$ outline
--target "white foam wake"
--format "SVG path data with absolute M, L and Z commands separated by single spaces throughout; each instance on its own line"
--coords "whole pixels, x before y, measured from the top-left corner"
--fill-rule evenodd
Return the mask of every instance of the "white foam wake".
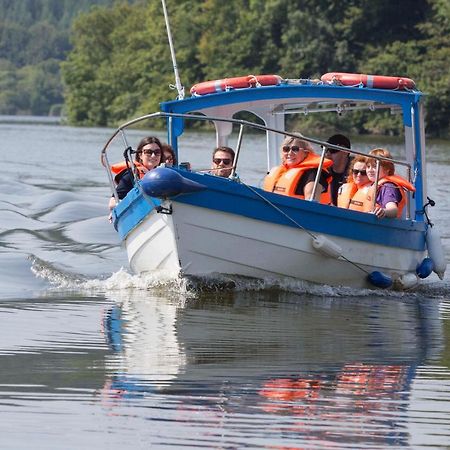
M 96 293 L 104 293 L 128 290 L 143 291 L 151 291 L 155 293 L 174 294 L 181 294 L 191 296 L 204 293 L 215 294 L 250 291 L 254 292 L 271 291 L 287 292 L 299 295 L 306 295 L 324 297 L 375 297 L 413 298 L 420 296 L 440 297 L 442 293 L 442 285 L 436 291 L 434 282 L 422 286 L 418 291 L 410 292 L 405 292 L 350 288 L 346 287 L 333 287 L 325 285 L 319 285 L 289 278 L 272 278 L 256 279 L 229 275 L 215 274 L 201 277 L 181 278 L 176 274 L 165 272 L 155 272 L 137 275 L 129 273 L 126 269 L 122 268 L 114 273 L 97 278 L 91 278 L 66 271 L 36 257 L 31 255 L 32 265 L 31 269 L 36 276 L 45 280 L 51 285 L 50 289 L 55 290 L 60 289 Z

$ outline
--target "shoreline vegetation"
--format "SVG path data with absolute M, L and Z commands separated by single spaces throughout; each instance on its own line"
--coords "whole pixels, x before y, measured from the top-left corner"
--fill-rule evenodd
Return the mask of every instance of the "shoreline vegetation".
M 22 115 L 0 115 L 0 123 L 9 124 L 38 124 L 61 125 L 66 124 L 65 118 L 58 116 L 44 116 Z
M 446 0 L 401 0 L 397 2 L 372 2 L 368 0 L 319 0 L 203 0 L 167 0 L 180 77 L 188 97 L 190 86 L 201 81 L 253 74 L 277 74 L 285 78 L 320 78 L 321 74 L 331 71 L 405 76 L 416 80 L 418 89 L 426 93 L 427 136 L 448 139 L 450 135 L 450 73 L 447 68 L 450 57 L 450 8 Z M 43 121 L 53 122 L 56 111 L 64 117 L 64 124 L 80 126 L 115 126 L 137 116 L 158 110 L 159 102 L 175 98 L 173 70 L 160 0 L 22 0 L 0 3 L 0 85 L 0 114 L 8 116 L 22 115 L 52 117 Z M 387 113 L 371 118 L 362 112 L 347 121 L 331 116 L 323 120 L 311 115 L 302 118 L 302 129 L 308 129 L 309 134 L 338 128 L 349 134 L 373 134 L 395 136 L 402 133 L 400 122 Z

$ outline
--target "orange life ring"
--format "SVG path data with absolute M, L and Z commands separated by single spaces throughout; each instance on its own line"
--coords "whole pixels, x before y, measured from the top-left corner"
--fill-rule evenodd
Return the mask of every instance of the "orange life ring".
M 237 89 L 255 87 L 263 86 L 278 85 L 282 82 L 282 78 L 277 75 L 248 75 L 248 76 L 229 78 L 207 81 L 196 84 L 190 89 L 191 95 L 203 95 L 218 92 L 222 92 L 231 89 Z
M 407 89 L 412 89 L 416 86 L 414 80 L 404 77 L 399 77 L 374 75 L 347 73 L 331 72 L 323 75 L 322 74 L 321 81 L 331 84 L 340 84 L 346 86 L 362 85 L 369 88 L 390 89 L 396 89 L 400 90 Z

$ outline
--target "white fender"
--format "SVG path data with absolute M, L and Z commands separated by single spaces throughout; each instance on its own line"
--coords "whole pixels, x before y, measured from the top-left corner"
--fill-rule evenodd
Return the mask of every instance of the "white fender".
M 443 279 L 447 264 L 444 253 L 444 250 L 441 241 L 440 235 L 435 226 L 429 226 L 427 230 L 426 236 L 426 240 L 428 252 L 429 257 L 433 260 L 433 271 L 438 275 L 441 280 Z
M 342 255 L 342 250 L 340 246 L 334 242 L 322 235 L 318 235 L 313 237 L 312 241 L 312 245 L 315 249 L 324 254 L 331 257 L 336 258 Z
M 416 286 L 419 282 L 418 276 L 414 273 L 407 273 L 405 274 L 400 276 L 396 281 L 396 287 L 399 289 L 403 290 L 407 290 L 412 288 Z

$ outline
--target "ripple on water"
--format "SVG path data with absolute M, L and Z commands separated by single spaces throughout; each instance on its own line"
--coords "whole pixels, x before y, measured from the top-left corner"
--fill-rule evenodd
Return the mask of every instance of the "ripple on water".
M 64 235 L 73 241 L 85 244 L 96 244 L 100 245 L 105 244 L 113 245 L 120 247 L 121 242 L 117 232 L 116 232 L 111 223 L 110 224 L 106 215 L 105 215 L 98 217 L 96 216 L 82 220 L 66 225 L 64 229 Z M 97 211 L 96 210 L 98 216 L 98 209 Z
M 32 271 L 32 264 L 25 255 L 18 253 L 13 254 L 0 252 L 0 279 L 1 291 L 0 298 L 22 298 L 32 296 L 48 288 L 48 281 L 36 277 Z
M 67 127 L 17 127 L 12 148 L 24 148 L 31 140 L 36 148 L 26 163 L 18 162 L 12 153 L 1 182 L 0 231 L 1 340 L 0 401 L 1 408 L 0 439 L 2 448 L 26 448 L 61 449 L 62 437 L 70 448 L 124 449 L 132 447 L 153 448 L 286 448 L 325 449 L 447 448 L 450 437 L 450 374 L 448 364 L 448 322 L 450 318 L 450 272 L 441 283 L 434 274 L 411 292 L 372 291 L 314 285 L 292 279 L 250 279 L 222 275 L 188 280 L 164 272 L 137 276 L 129 273 L 125 250 L 117 244 L 117 235 L 106 220 L 109 191 L 95 148 L 101 148 L 109 131 L 102 129 L 79 129 Z M 449 255 L 448 210 L 448 185 L 430 186 L 430 195 L 440 206 L 429 211 L 441 230 L 444 245 Z M 442 145 L 441 161 L 429 166 L 437 181 L 446 177 L 448 156 Z M 243 156 L 256 183 L 253 161 L 263 141 L 252 137 L 254 144 Z M 198 142 L 206 137 L 197 133 L 186 137 L 187 145 L 202 162 Z M 68 162 L 81 170 L 65 173 Z M 138 142 L 143 132 L 136 130 L 132 137 Z M 55 162 L 54 154 L 65 154 Z M 215 137 L 208 135 L 212 147 Z M 17 174 L 27 173 L 19 180 Z
M 55 206 L 52 210 L 41 217 L 41 220 L 53 222 L 64 223 L 83 220 L 84 219 L 96 217 L 102 214 L 106 218 L 108 209 L 106 203 L 98 203 L 83 201 L 69 201 Z
M 43 223 L 38 220 L 33 219 L 26 215 L 25 212 L 12 211 L 8 210 L 1 212 L 0 225 L 0 232 L 2 232 L 20 229 L 35 230 L 41 230 L 56 225 L 49 223 Z
M 52 209 L 58 205 L 67 202 L 74 201 L 79 199 L 79 195 L 70 192 L 64 191 L 54 191 L 42 195 L 35 199 L 30 207 L 31 210 L 36 211 L 44 211 Z

